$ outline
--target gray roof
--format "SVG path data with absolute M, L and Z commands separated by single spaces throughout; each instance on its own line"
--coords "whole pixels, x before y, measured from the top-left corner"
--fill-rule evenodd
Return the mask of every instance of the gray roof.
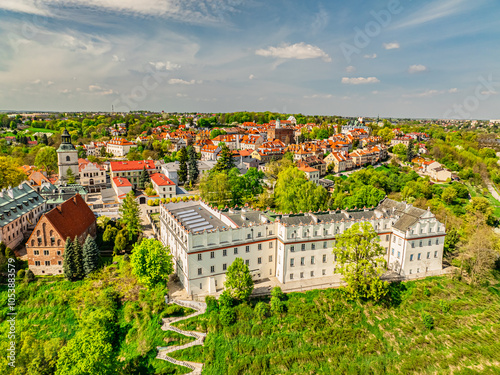
M 44 199 L 34 190 L 30 187 L 28 183 L 24 182 L 17 187 L 9 189 L 5 189 L 0 192 L 0 227 L 4 226 L 24 215 L 34 209 L 44 204 Z
M 190 231 L 194 233 L 201 232 L 204 230 L 213 230 L 219 227 L 220 229 L 230 227 L 217 218 L 210 212 L 201 206 L 200 202 L 194 201 L 186 201 L 188 202 L 168 203 L 165 206 L 181 224 Z
M 421 217 L 427 213 L 427 211 L 413 206 L 404 202 L 398 202 L 390 199 L 386 199 L 381 202 L 377 208 L 378 210 L 391 215 L 397 216 L 400 218 L 394 223 L 393 227 L 401 231 L 405 232 L 418 221 Z

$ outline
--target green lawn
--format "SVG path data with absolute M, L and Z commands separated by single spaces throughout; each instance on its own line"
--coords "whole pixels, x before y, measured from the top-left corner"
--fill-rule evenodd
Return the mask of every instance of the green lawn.
M 210 316 L 200 316 L 178 324 L 180 328 L 196 328 L 209 331 L 203 351 L 205 366 L 203 374 L 448 374 L 452 372 L 459 374 L 500 374 L 500 363 L 498 355 L 500 351 L 500 289 L 498 284 L 494 287 L 473 287 L 447 277 L 435 277 L 424 280 L 406 283 L 399 306 L 389 307 L 367 303 L 346 301 L 340 290 L 323 290 L 289 294 L 286 302 L 287 314 L 273 315 L 260 321 L 250 305 L 241 305 L 235 308 L 239 321 L 228 328 L 221 325 L 215 312 Z M 434 320 L 434 329 L 426 329 L 422 317 L 423 312 L 430 314 Z M 187 359 L 189 353 L 178 353 L 179 357 Z M 198 357 L 200 349 L 193 349 L 193 356 Z

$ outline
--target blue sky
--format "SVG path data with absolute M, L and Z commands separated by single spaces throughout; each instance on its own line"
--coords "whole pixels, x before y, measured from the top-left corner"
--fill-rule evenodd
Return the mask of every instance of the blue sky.
M 1 0 L 0 8 L 0 109 L 25 110 L 97 111 L 146 109 L 150 110 L 226 112 L 244 110 L 352 116 L 462 118 L 499 118 L 500 66 L 500 24 L 497 19 L 500 12 L 500 2 L 493 0 L 387 0 L 381 1 L 203 0 Z

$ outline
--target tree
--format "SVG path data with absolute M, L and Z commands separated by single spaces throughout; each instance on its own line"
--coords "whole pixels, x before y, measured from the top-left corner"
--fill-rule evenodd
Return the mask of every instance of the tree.
M 83 261 L 83 250 L 82 246 L 79 241 L 77 236 L 75 236 L 75 238 L 73 242 L 75 265 L 75 277 L 78 281 L 79 280 L 83 279 L 85 275 Z
M 83 249 L 83 262 L 84 272 L 86 276 L 87 276 L 93 272 L 98 269 L 100 261 L 100 253 L 96 243 L 92 237 L 88 235 L 84 244 Z
M 124 231 L 120 231 L 116 236 L 115 238 L 114 245 L 114 254 L 117 254 L 126 249 L 128 242 L 127 238 L 124 233 Z
M 43 168 L 47 173 L 49 175 L 53 174 L 57 169 L 57 154 L 54 148 L 49 146 L 45 146 L 40 149 L 37 154 L 35 160 L 35 165 L 39 168 Z
M 114 241 L 118 233 L 118 229 L 109 225 L 107 225 L 103 235 L 103 241 L 109 243 L 115 242 Z
M 188 181 L 187 180 L 188 176 L 187 177 L 188 172 L 187 165 L 188 155 L 187 151 L 185 147 L 182 147 L 178 154 L 179 160 L 179 169 L 177 173 L 179 184 L 183 184 Z
M 6 188 L 10 186 L 18 186 L 22 181 L 26 180 L 26 174 L 22 170 L 10 157 L 0 157 L 0 190 Z
M 166 284 L 168 277 L 173 271 L 173 262 L 169 246 L 165 247 L 161 242 L 155 239 L 143 239 L 140 244 L 135 244 L 131 256 L 131 263 L 133 272 L 140 283 L 144 284 L 147 288 L 151 288 L 158 283 Z
M 205 173 L 202 177 L 200 184 L 200 188 L 201 196 L 204 200 L 216 205 L 222 207 L 229 204 L 232 195 L 230 181 L 227 173 L 219 172 L 221 173 Z
M 255 310 L 255 313 L 260 320 L 264 320 L 267 315 L 268 315 L 269 309 L 269 305 L 263 302 L 258 302 L 255 307 L 254 312 Z
M 356 223 L 342 233 L 337 239 L 336 245 L 333 249 L 336 259 L 338 271 L 343 275 L 343 280 L 347 283 L 346 290 L 351 298 L 367 298 L 375 300 L 380 300 L 387 292 L 389 283 L 381 281 L 380 276 L 385 272 L 386 264 L 384 256 L 386 252 L 384 248 L 378 243 L 380 240 L 371 223 L 365 222 L 363 223 Z
M 139 178 L 139 180 L 138 187 L 141 189 L 145 189 L 146 185 L 150 182 L 150 177 L 145 167 L 143 167 L 143 169 Z
M 403 144 L 398 144 L 393 147 L 393 153 L 399 156 L 402 160 L 406 160 L 407 151 L 407 147 Z
M 63 257 L 63 271 L 65 276 L 68 280 L 73 281 L 77 279 L 77 273 L 76 258 L 74 246 L 73 241 L 68 237 L 66 241 L 65 246 Z
M 222 129 L 213 129 L 210 133 L 209 137 L 211 138 L 209 139 L 213 139 L 215 138 L 219 135 L 225 135 L 226 133 L 227 132 Z
M 408 162 L 411 162 L 415 156 L 414 147 L 414 145 L 413 140 L 409 140 L 411 141 L 409 142 L 406 154 L 406 158 Z
M 131 243 L 136 239 L 140 231 L 141 227 L 141 221 L 139 204 L 135 199 L 134 193 L 131 190 L 127 195 L 123 201 L 122 205 L 119 210 L 122 218 L 122 222 L 126 225 L 129 237 L 128 239 Z
M 248 266 L 244 262 L 242 258 L 236 258 L 231 265 L 227 268 L 226 279 L 224 285 L 225 289 L 232 298 L 236 300 L 243 301 L 247 301 L 252 292 L 254 285 Z
M 199 175 L 198 160 L 197 154 L 194 148 L 195 147 L 190 146 L 188 149 L 188 158 L 189 180 L 191 184 L 195 184 L 197 180 Z
M 457 193 L 456 191 L 452 186 L 445 188 L 441 196 L 441 199 L 448 204 L 452 204 L 455 200 L 457 197 Z
M 235 167 L 233 160 L 231 150 L 224 144 L 222 144 L 221 150 L 216 164 L 211 171 L 216 172 L 227 172 L 233 168 Z
M 74 174 L 71 168 L 68 168 L 66 175 L 66 179 L 68 184 L 74 184 L 76 183 L 76 179 Z

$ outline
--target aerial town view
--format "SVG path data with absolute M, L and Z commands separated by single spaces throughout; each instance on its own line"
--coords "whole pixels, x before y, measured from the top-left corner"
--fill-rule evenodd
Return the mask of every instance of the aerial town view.
M 253 1 L 227 0 L 1 0 L 0 13 L 0 375 L 125 375 L 440 374 L 500 374 L 500 49 L 500 2 L 492 0 Z

